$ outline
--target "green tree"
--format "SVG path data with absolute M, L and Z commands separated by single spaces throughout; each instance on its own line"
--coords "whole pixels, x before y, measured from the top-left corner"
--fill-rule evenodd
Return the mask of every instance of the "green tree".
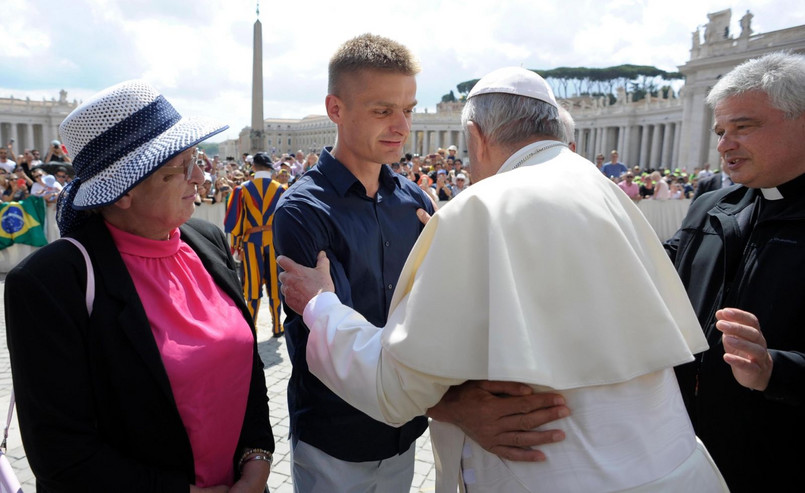
M 614 93 L 616 88 L 622 86 L 631 92 L 641 95 L 640 99 L 647 93 L 658 94 L 659 87 L 668 87 L 664 82 L 685 79 L 680 72 L 667 72 L 655 67 L 627 64 L 601 68 L 579 67 L 559 67 L 552 69 L 531 69 L 542 76 L 552 87 L 557 96 L 565 98 L 570 96 L 572 87 L 579 94 L 586 95 L 605 94 L 609 95 L 611 101 L 616 100 Z M 456 87 L 462 95 L 461 100 L 465 99 L 479 79 L 460 82 Z

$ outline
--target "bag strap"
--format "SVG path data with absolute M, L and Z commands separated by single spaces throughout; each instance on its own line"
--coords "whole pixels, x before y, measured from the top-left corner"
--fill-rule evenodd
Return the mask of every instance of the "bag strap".
M 63 239 L 68 241 L 76 246 L 82 254 L 85 261 L 87 272 L 87 281 L 85 299 L 88 315 L 91 315 L 94 301 L 95 289 L 95 281 L 93 265 L 85 248 L 81 243 L 73 238 L 65 237 Z M 8 432 L 13 416 L 15 401 L 15 395 L 14 390 L 12 387 L 6 424 L 4 431 L 2 443 L 0 443 L 0 450 L 5 453 L 7 449 L 7 444 Z
M 6 424 L 4 429 L 4 433 L 2 443 L 0 443 L 0 450 L 4 454 L 7 450 L 7 441 L 9 428 L 12 420 L 14 410 L 15 400 L 15 396 L 13 388 L 10 395 L 10 400 Z
M 95 279 L 93 266 L 86 249 L 80 242 L 73 238 L 69 237 L 63 237 L 62 239 L 68 241 L 76 246 L 82 254 L 85 261 L 87 272 L 87 281 L 85 299 L 88 315 L 91 316 L 94 299 L 95 289 Z

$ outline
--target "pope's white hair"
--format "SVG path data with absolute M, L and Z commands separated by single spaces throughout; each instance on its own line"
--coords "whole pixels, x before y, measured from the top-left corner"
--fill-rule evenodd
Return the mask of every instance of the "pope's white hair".
M 558 109 L 558 118 L 562 125 L 563 135 L 561 140 L 565 143 L 569 144 L 575 141 L 575 123 L 573 118 L 569 111 L 561 106 Z
M 557 108 L 550 104 L 530 97 L 497 93 L 479 94 L 468 99 L 462 112 L 462 125 L 466 131 L 469 121 L 473 122 L 484 136 L 492 143 L 503 147 L 511 148 L 537 136 L 554 139 L 561 140 L 564 133 L 562 126 L 558 118 Z

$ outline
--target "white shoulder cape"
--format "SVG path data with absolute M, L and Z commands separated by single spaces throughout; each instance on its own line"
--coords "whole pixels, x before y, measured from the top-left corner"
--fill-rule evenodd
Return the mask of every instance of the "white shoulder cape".
M 631 200 L 590 163 L 565 148 L 544 150 L 527 161 L 526 166 L 493 176 L 468 188 L 435 214 L 422 233 L 404 267 L 392 301 L 389 321 L 382 334 L 383 346 L 394 359 L 420 372 L 444 378 L 507 380 L 564 389 L 620 382 L 692 360 L 692 354 L 708 348 L 684 288 L 654 231 Z

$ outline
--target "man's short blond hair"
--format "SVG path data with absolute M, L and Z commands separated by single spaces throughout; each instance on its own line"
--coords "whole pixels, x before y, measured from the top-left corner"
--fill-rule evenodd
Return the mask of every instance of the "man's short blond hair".
M 384 37 L 366 33 L 349 40 L 342 45 L 330 59 L 328 71 L 328 94 L 338 95 L 339 89 L 339 82 L 344 74 L 353 73 L 363 70 L 378 70 L 398 73 L 411 76 L 416 75 L 420 70 L 419 63 L 408 49 L 400 43 Z

